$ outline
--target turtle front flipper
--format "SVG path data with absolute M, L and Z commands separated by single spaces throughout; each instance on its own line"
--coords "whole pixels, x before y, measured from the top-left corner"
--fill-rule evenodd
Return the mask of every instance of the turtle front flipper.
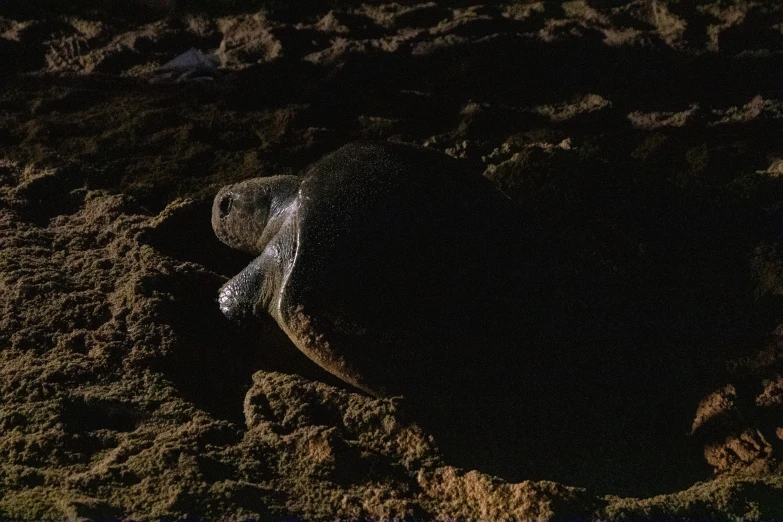
M 220 310 L 228 319 L 238 321 L 253 315 L 260 315 L 259 311 L 263 309 L 265 314 L 269 309 L 269 304 L 279 290 L 279 260 L 267 250 L 258 257 L 237 275 L 224 284 L 219 291 L 218 300 Z

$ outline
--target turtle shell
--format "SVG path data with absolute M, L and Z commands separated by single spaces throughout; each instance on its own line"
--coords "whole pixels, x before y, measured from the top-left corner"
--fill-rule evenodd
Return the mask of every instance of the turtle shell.
M 297 346 L 316 362 L 354 385 L 377 394 L 397 393 L 400 376 L 414 380 L 416 371 L 430 372 L 433 364 L 442 366 L 444 349 L 452 361 L 455 353 L 470 354 L 474 343 L 484 341 L 490 329 L 496 330 L 492 320 L 510 297 L 518 294 L 517 260 L 513 253 L 513 207 L 510 201 L 485 178 L 465 171 L 460 161 L 429 150 L 401 144 L 364 142 L 346 145 L 308 168 L 290 213 L 297 244 L 280 291 L 279 320 Z

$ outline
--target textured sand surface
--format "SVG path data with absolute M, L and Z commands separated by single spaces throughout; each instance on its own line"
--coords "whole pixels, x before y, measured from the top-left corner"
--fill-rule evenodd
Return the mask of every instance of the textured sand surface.
M 17 1 L 0 4 L 0 463 L 0 519 L 202 518 L 361 518 L 598 520 L 680 519 L 783 520 L 783 167 L 783 9 L 773 1 L 697 2 L 575 0 L 564 2 L 349 4 L 308 2 L 306 10 L 271 1 L 265 7 L 211 3 L 206 11 L 140 2 L 123 13 L 64 4 L 44 13 Z M 563 475 L 498 477 L 470 461 L 470 446 L 445 455 L 403 402 L 359 395 L 310 363 L 271 322 L 243 328 L 230 324 L 218 311 L 215 292 L 250 260 L 220 244 L 210 228 L 211 200 L 222 185 L 261 175 L 296 173 L 324 154 L 358 138 L 388 139 L 424 145 L 451 155 L 490 179 L 522 206 L 525 224 L 543 232 L 558 282 L 539 321 L 561 325 L 553 342 L 577 339 L 587 348 L 583 369 L 596 375 L 596 405 L 615 418 L 642 418 L 651 404 L 684 420 L 683 433 L 701 465 L 678 475 L 679 462 L 667 462 L 658 488 L 633 483 L 635 469 L 612 477 L 601 467 L 573 482 Z M 152 71 L 191 47 L 217 53 L 221 66 L 214 79 L 176 82 Z M 591 353 L 643 360 L 642 380 L 602 374 Z M 638 448 L 619 431 L 613 448 L 595 446 L 588 427 L 574 423 L 595 463 Z M 519 454 L 549 451 L 545 437 Z M 703 378 L 702 359 L 720 369 Z

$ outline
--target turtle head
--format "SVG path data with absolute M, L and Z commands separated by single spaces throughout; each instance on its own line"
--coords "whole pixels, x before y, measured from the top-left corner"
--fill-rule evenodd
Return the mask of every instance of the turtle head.
M 275 235 L 286 218 L 287 210 L 297 194 L 302 178 L 295 176 L 273 176 L 253 179 L 222 188 L 215 198 L 212 211 L 212 226 L 218 238 L 230 247 L 255 255 L 260 255 L 268 243 Z

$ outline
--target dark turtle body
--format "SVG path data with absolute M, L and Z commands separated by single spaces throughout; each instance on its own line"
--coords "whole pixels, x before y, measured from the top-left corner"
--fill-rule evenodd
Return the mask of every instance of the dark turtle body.
M 221 289 L 219 300 L 222 311 L 229 317 L 269 313 L 302 352 L 327 370 L 363 390 L 378 395 L 400 393 L 399 380 L 431 369 L 427 362 L 438 362 L 434 345 L 465 344 L 481 336 L 520 281 L 514 269 L 512 251 L 513 206 L 510 201 L 485 178 L 466 172 L 458 160 L 429 150 L 403 144 L 364 142 L 348 144 L 309 167 L 303 177 L 279 176 L 255 179 L 223 188 L 214 200 L 213 230 L 226 244 L 259 256 L 250 265 Z

